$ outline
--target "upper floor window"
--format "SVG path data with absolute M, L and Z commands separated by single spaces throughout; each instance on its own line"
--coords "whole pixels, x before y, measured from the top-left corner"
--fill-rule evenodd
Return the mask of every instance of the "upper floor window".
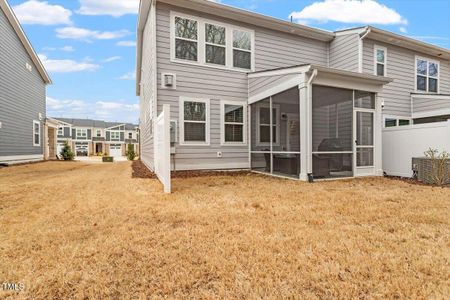
M 254 32 L 249 30 L 228 24 L 224 24 L 194 16 L 189 16 L 173 12 L 171 14 L 171 59 L 178 62 L 193 63 L 215 67 L 248 71 L 253 69 L 254 53 Z
M 233 30 L 233 66 L 238 68 L 247 69 L 251 69 L 251 55 L 252 51 L 251 44 L 251 35 L 249 32 L 237 30 Z
M 99 129 L 96 130 L 96 135 L 97 137 L 101 137 L 101 130 Z
M 116 131 L 112 131 L 111 134 L 111 140 L 120 140 L 120 132 Z
M 175 17 L 175 56 L 177 59 L 181 59 L 193 61 L 197 61 L 198 57 L 198 22 L 187 18 Z
M 384 47 L 379 46 L 375 45 L 374 52 L 374 65 L 375 75 L 382 76 L 386 76 L 387 58 L 387 49 Z
M 416 91 L 430 92 L 437 93 L 439 89 L 439 62 L 420 57 L 416 57 Z
M 86 139 L 87 137 L 87 129 L 76 129 L 76 138 L 79 139 Z
M 128 138 L 131 139 L 132 139 L 132 133 L 130 133 L 132 132 L 128 133 Z
M 59 136 L 63 136 L 64 134 L 64 127 L 63 126 L 59 126 L 58 128 L 57 135 Z
M 205 23 L 205 43 L 206 63 L 221 65 L 226 66 L 226 27 Z
M 40 146 L 40 122 L 38 121 L 33 121 L 33 146 Z

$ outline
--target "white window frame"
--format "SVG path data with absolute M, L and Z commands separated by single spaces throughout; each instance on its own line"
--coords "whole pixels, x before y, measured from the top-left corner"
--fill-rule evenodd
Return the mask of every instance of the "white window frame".
M 40 146 L 41 144 L 41 125 L 40 121 L 34 120 L 33 121 L 33 125 L 32 130 L 33 136 L 32 134 L 33 142 L 33 146 L 36 147 Z M 35 137 L 37 133 L 39 137 L 39 140 L 37 144 L 35 141 Z M 35 127 L 36 123 L 38 126 L 38 131 L 36 134 Z
M 102 136 L 101 131 L 101 129 L 97 129 L 96 132 L 96 137 L 101 137 Z
M 247 144 L 247 101 L 236 101 L 220 100 L 220 119 L 221 145 L 225 146 L 229 145 L 230 146 L 237 146 L 235 145 L 244 146 L 248 145 Z M 225 124 L 238 125 L 243 125 L 243 142 L 229 142 L 225 141 Z M 234 105 L 243 107 L 243 122 L 241 123 L 229 122 L 225 122 L 225 105 Z
M 170 54 L 171 62 L 201 66 L 206 66 L 212 68 L 231 70 L 248 73 L 255 70 L 255 31 L 250 29 L 223 23 L 212 20 L 173 11 L 170 11 Z M 194 61 L 179 59 L 175 57 L 175 18 L 178 17 L 197 21 L 198 27 L 198 32 L 197 41 L 198 45 L 197 50 L 197 61 Z M 206 63 L 206 47 L 205 26 L 206 22 L 208 24 L 225 27 L 226 33 L 226 49 L 225 66 L 210 63 Z M 239 49 L 237 50 L 247 51 L 251 53 L 251 69 L 233 68 L 233 30 L 237 30 L 247 32 L 249 32 L 251 37 L 251 51 Z
M 407 117 L 391 115 L 384 115 L 383 118 L 383 128 L 389 129 L 390 128 L 395 128 L 400 127 L 411 126 L 413 123 L 413 121 L 411 117 Z M 394 120 L 396 121 L 395 126 L 387 127 L 386 126 L 386 120 L 389 119 Z M 400 120 L 407 120 L 409 121 L 409 125 L 399 125 Z
M 173 36 L 173 46 L 171 44 L 171 49 L 174 48 L 173 49 L 174 59 L 182 61 L 192 62 L 196 62 L 195 61 L 184 59 L 176 58 L 176 50 L 175 52 L 176 39 L 183 40 L 189 42 L 196 42 L 197 44 L 197 61 L 199 60 L 200 52 L 200 36 L 202 33 L 202 31 L 204 35 L 204 29 L 200 31 L 200 23 L 195 17 L 191 17 L 186 15 L 179 14 L 173 15 L 173 19 L 171 16 L 171 41 Z M 189 20 L 197 22 L 197 38 L 196 40 L 182 37 L 177 37 L 175 34 L 175 19 L 176 17 L 184 19 L 189 19 Z M 173 35 L 172 34 L 172 28 L 173 30 Z
M 202 98 L 180 97 L 179 102 L 179 109 L 180 129 L 179 136 L 180 140 L 179 144 L 181 145 L 210 146 L 210 99 Z M 184 122 L 185 124 L 184 115 L 184 102 L 201 102 L 206 104 L 206 114 L 205 121 L 187 121 L 185 122 L 198 123 L 205 123 L 205 142 L 201 142 L 197 141 L 193 142 L 189 141 L 185 141 L 184 132 Z
M 76 139 L 78 140 L 80 136 L 82 140 L 87 140 L 88 138 L 87 133 L 87 129 L 85 128 L 76 128 Z M 78 133 L 81 132 L 81 134 Z M 84 137 L 85 139 L 82 138 Z M 84 136 L 83 134 L 84 132 Z
M 64 126 L 58 126 L 57 135 L 58 136 L 64 136 Z
M 120 141 L 120 131 L 116 130 L 114 131 L 110 131 L 110 141 Z M 113 138 L 113 134 L 116 135 L 117 133 L 118 137 L 117 138 Z
M 270 105 L 268 104 L 260 104 L 255 108 L 257 108 L 256 123 L 257 128 L 256 135 L 256 146 L 270 146 L 271 143 L 261 142 L 260 141 L 260 109 L 263 108 L 268 108 L 270 111 Z M 276 109 L 276 139 L 275 143 L 272 143 L 272 146 L 280 146 L 280 124 L 281 120 L 280 115 L 280 105 L 278 104 L 272 104 L 272 109 Z M 263 126 L 270 126 L 270 124 L 263 124 Z M 272 111 L 270 113 L 272 116 Z
M 387 57 L 388 53 L 387 48 L 382 46 L 376 45 L 374 45 L 374 75 L 379 76 L 381 76 L 377 74 L 377 66 L 378 64 L 382 64 L 384 68 L 384 74 L 383 76 L 386 77 L 387 75 Z M 382 63 L 378 62 L 377 59 L 377 50 L 381 50 L 384 51 L 384 62 Z
M 440 61 L 421 56 L 416 55 L 414 61 L 414 71 L 415 75 L 414 80 L 415 91 L 416 93 L 435 94 L 439 94 L 440 90 L 440 76 L 441 70 L 440 65 Z M 422 60 L 427 62 L 427 68 L 426 75 L 422 75 L 417 73 L 417 62 L 418 60 Z M 420 90 L 417 89 L 417 76 L 421 76 L 426 78 L 426 91 Z M 429 63 L 433 63 L 437 64 L 438 70 L 438 75 L 437 77 L 431 76 L 429 76 Z M 437 79 L 437 91 L 435 92 L 430 92 L 429 89 L 429 78 Z
M 132 132 L 128 132 L 128 139 L 133 139 L 133 133 Z

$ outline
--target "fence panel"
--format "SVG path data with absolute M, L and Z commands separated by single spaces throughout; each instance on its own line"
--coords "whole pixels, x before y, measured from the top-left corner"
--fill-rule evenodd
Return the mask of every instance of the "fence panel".
M 412 157 L 424 157 L 424 152 L 431 148 L 440 150 L 450 152 L 450 121 L 444 122 L 387 128 L 383 129 L 383 170 L 388 175 L 406 177 L 412 177 Z
M 167 105 L 163 105 L 163 110 L 159 116 L 158 116 L 156 121 L 154 135 L 155 133 L 155 172 L 158 178 L 164 186 L 164 193 L 171 193 L 171 180 L 170 157 L 170 105 L 166 104 Z

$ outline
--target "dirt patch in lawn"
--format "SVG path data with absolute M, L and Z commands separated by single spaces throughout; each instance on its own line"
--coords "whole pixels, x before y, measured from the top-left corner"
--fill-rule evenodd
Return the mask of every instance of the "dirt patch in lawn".
M 174 194 L 163 194 L 161 184 L 155 179 L 133 177 L 133 169 L 130 162 L 110 164 L 87 164 L 77 163 L 46 163 L 0 169 L 0 281 L 5 282 L 23 282 L 26 290 L 19 292 L 0 291 L 0 298 L 129 298 L 240 298 L 446 298 L 450 293 L 448 281 L 450 274 L 450 190 L 410 184 L 402 181 L 377 178 L 308 183 L 252 175 L 214 176 L 174 179 L 172 183 Z

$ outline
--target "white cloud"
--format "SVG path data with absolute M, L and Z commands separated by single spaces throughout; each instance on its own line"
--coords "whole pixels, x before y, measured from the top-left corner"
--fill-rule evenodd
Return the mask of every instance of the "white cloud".
M 113 57 L 109 57 L 103 60 L 103 62 L 108 63 L 108 62 L 112 62 L 118 60 L 119 60 L 123 57 L 119 56 L 111 56 Z
M 54 117 L 81 118 L 85 118 L 98 119 L 108 121 L 110 121 L 137 123 L 139 112 L 139 105 L 136 103 L 129 103 L 125 101 L 95 101 L 73 100 L 68 99 L 66 100 L 62 100 L 50 97 L 47 97 L 47 115 Z
M 343 23 L 353 23 L 376 24 L 388 25 L 389 24 L 401 24 L 405 25 L 409 22 L 394 10 L 373 0 L 323 0 L 325 1 L 316 2 L 306 7 L 299 12 L 292 12 L 290 16 L 291 17 L 300 23 L 304 23 L 308 21 L 326 22 L 331 21 Z
M 62 6 L 58 5 L 51 5 L 46 1 L 42 1 L 30 0 L 19 5 L 12 7 L 17 17 L 22 24 L 56 25 L 61 24 L 71 25 L 72 23 L 71 18 L 72 12 Z
M 73 52 L 76 50 L 71 46 L 64 46 L 59 48 L 55 47 L 45 47 L 41 49 L 44 51 L 58 51 L 56 50 L 67 52 Z
M 127 47 L 136 47 L 136 41 L 118 41 L 116 45 L 118 46 Z
M 39 57 L 46 69 L 48 71 L 52 73 L 68 73 L 86 71 L 93 71 L 99 68 L 99 65 L 86 62 L 78 62 L 74 60 L 64 59 L 65 60 L 50 59 L 46 56 L 42 54 L 39 54 Z
M 400 27 L 399 30 L 401 33 L 407 33 L 407 28 L 405 27 Z
M 105 32 L 91 30 L 83 28 L 75 27 L 65 27 L 56 29 L 57 37 L 64 39 L 72 39 L 86 41 L 88 42 L 94 40 L 107 40 L 121 38 L 130 34 L 130 32 L 126 30 L 114 31 L 103 31 Z
M 126 14 L 137 14 L 139 7 L 139 0 L 84 0 L 79 0 L 80 4 L 80 8 L 77 12 L 84 15 L 110 15 L 115 17 L 119 17 Z
M 119 79 L 124 80 L 136 80 L 136 72 L 134 71 L 130 71 L 132 72 L 129 72 L 125 74 L 120 77 L 119 78 Z

